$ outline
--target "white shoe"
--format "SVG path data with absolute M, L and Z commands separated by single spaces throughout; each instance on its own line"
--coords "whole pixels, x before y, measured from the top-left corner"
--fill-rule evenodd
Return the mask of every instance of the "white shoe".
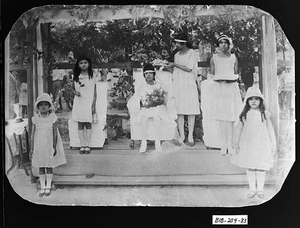
M 155 146 L 156 152 L 162 152 L 162 148 L 160 142 L 161 141 L 155 141 Z
M 220 152 L 222 155 L 226 155 L 227 151 L 227 148 L 224 147 L 223 149 L 222 147 Z
M 233 147 L 229 147 L 228 150 L 228 152 L 230 155 L 235 154 L 235 149 Z
M 141 145 L 139 151 L 141 153 L 142 153 L 146 152 L 147 148 L 147 141 L 145 140 L 146 141 L 142 140 Z

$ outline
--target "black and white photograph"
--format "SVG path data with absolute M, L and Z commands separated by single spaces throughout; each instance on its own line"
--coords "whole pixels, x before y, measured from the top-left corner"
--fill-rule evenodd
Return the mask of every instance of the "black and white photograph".
M 26 11 L 12 24 L 3 44 L 4 94 L 5 139 L 3 140 L 5 177 L 14 192 L 26 201 L 42 206 L 77 206 L 190 207 L 239 208 L 259 206 L 272 201 L 281 190 L 296 160 L 295 131 L 295 50 L 280 24 L 271 13 L 251 5 L 130 5 L 100 5 L 47 5 L 35 7 Z M 248 224 L 248 217 L 230 220 Z

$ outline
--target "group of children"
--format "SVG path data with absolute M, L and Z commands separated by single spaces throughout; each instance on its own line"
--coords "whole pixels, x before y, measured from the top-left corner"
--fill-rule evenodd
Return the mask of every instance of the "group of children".
M 258 88 L 252 86 L 248 89 L 243 108 L 237 84 L 237 58 L 228 52 L 231 39 L 224 35 L 218 38 L 219 53 L 214 55 L 211 60 L 211 72 L 215 83 L 211 88 L 212 95 L 209 99 L 211 100 L 212 117 L 220 123 L 222 145 L 221 150 L 222 154 L 230 153 L 233 164 L 246 169 L 250 190 L 247 198 L 253 198 L 256 194 L 260 199 L 264 197 L 263 187 L 265 180 L 265 173 L 272 167 L 274 155 L 276 151 L 276 139 L 270 118 L 270 113 L 265 110 L 264 98 Z M 31 149 L 32 165 L 38 167 L 41 186 L 39 196 L 50 195 L 51 184 L 53 173 L 53 168 L 66 162 L 59 133 L 55 122 L 57 118 L 53 111 L 53 107 L 49 94 L 41 94 L 36 101 L 36 109 L 38 113 L 31 119 L 34 125 L 33 129 Z M 72 114 L 72 119 L 78 122 L 78 130 L 81 147 L 79 153 L 90 153 L 90 142 L 93 117 L 95 112 L 96 96 L 95 82 L 90 58 L 81 55 L 77 60 L 74 69 L 74 91 L 75 96 Z M 144 153 L 147 149 L 147 137 L 145 133 L 150 119 L 154 119 L 155 133 L 155 144 L 156 150 L 161 152 L 161 131 L 162 121 L 168 118 L 169 114 L 166 103 L 173 98 L 163 91 L 164 86 L 155 81 L 156 72 L 151 64 L 144 66 L 143 73 L 146 83 L 137 88 L 135 96 L 139 101 L 139 106 L 135 115 L 139 115 L 142 131 L 140 152 Z M 234 123 L 239 113 L 238 127 L 234 130 Z

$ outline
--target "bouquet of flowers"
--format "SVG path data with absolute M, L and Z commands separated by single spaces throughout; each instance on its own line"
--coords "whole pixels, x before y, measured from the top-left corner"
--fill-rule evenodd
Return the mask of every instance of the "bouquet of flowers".
M 83 79 L 83 78 L 80 74 L 78 82 L 81 88 L 82 87 L 84 86 Z
M 140 102 L 140 107 L 144 108 L 148 108 L 155 107 L 161 105 L 166 105 L 166 98 L 167 92 L 160 87 L 158 88 L 154 88 L 150 93 L 146 93 L 142 98 Z
M 154 59 L 151 63 L 152 65 L 157 66 L 164 66 L 168 65 L 168 61 L 166 60 L 158 59 Z

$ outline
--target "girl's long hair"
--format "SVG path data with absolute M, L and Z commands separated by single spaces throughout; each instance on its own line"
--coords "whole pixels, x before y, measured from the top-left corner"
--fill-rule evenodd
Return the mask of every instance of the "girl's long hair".
M 250 97 L 246 100 L 245 105 L 242 112 L 239 117 L 240 121 L 243 122 L 244 122 L 245 119 L 246 121 L 247 113 L 250 109 L 249 100 Z M 263 102 L 263 99 L 259 97 L 260 101 L 259 109 L 261 113 L 261 117 L 262 123 L 265 119 L 266 120 L 265 110 L 265 106 Z
M 93 78 L 92 62 L 91 62 L 90 58 L 86 57 L 88 56 L 82 55 L 80 56 L 79 56 L 75 64 L 73 71 L 74 76 L 73 79 L 74 81 L 78 82 L 79 76 L 81 72 L 81 69 L 79 67 L 79 62 L 83 60 L 85 60 L 89 63 L 88 70 L 89 79 Z

